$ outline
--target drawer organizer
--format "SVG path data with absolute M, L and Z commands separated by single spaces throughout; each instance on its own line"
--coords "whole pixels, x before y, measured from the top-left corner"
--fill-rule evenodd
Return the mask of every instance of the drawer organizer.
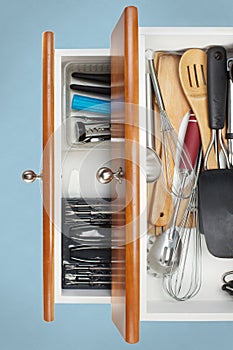
M 110 229 L 112 224 L 111 211 L 109 214 L 109 201 L 104 201 L 93 199 L 86 201 L 82 199 L 73 198 L 71 199 L 63 199 L 62 204 L 63 211 L 62 222 L 62 272 L 63 276 L 62 281 L 62 288 L 75 288 L 86 289 L 90 288 L 111 289 L 111 233 Z
M 125 9 L 111 35 L 111 50 L 54 50 L 54 33 L 46 32 L 43 37 L 43 175 L 37 175 L 31 171 L 24 172 L 24 179 L 30 183 L 37 177 L 43 176 L 43 231 L 44 319 L 51 322 L 54 318 L 54 303 L 111 303 L 114 322 L 127 342 L 134 343 L 139 340 L 139 321 L 233 321 L 232 296 L 222 289 L 222 276 L 233 269 L 233 258 L 216 257 L 209 251 L 205 234 L 201 234 L 201 254 L 197 255 L 202 267 L 198 270 L 201 283 L 195 296 L 186 301 L 179 301 L 167 293 L 164 287 L 165 280 L 149 266 L 148 254 L 162 231 L 166 231 L 166 213 L 163 209 L 168 200 L 172 212 L 171 221 L 176 215 L 174 210 L 178 195 L 166 195 L 173 188 L 167 189 L 164 172 L 156 183 L 147 183 L 147 172 L 148 148 L 154 148 L 162 159 L 158 146 L 162 139 L 158 102 L 154 96 L 148 100 L 148 76 L 151 72 L 147 54 L 152 49 L 155 68 L 162 71 L 162 66 L 156 65 L 156 58 L 167 55 L 176 56 L 171 64 L 176 64 L 187 50 L 197 48 L 206 53 L 211 46 L 224 46 L 229 60 L 233 55 L 233 28 L 138 28 L 137 8 L 129 6 Z M 175 135 L 183 142 L 192 111 L 187 101 L 184 111 L 174 121 Z M 170 95 L 171 108 L 166 107 L 168 112 L 180 110 L 179 100 Z M 155 127 L 155 137 L 152 143 L 148 143 L 148 130 L 153 133 Z M 205 135 L 201 134 L 202 142 L 209 141 L 211 134 L 209 129 Z M 163 73 L 167 79 L 175 73 L 167 67 Z M 193 215 L 197 213 L 196 198 L 192 203 Z M 148 115 L 153 116 L 154 125 L 147 123 Z M 163 98 L 166 84 L 160 82 Z M 198 83 L 198 71 L 193 76 Z M 187 198 L 181 200 L 185 208 Z M 109 93 L 111 74 L 111 99 Z M 152 92 L 154 84 L 149 84 Z
M 110 96 L 110 66 L 108 58 L 104 57 L 71 57 L 68 62 L 64 58 L 63 69 L 61 73 L 63 82 L 63 111 L 62 116 L 64 121 L 61 132 L 64 136 L 62 140 L 63 156 L 62 164 L 63 170 L 62 183 L 63 195 L 61 200 L 62 216 L 62 233 L 61 246 L 62 250 L 61 267 L 62 281 L 61 289 L 74 290 L 104 290 L 109 291 L 111 287 L 111 251 L 112 241 L 111 236 L 112 218 L 110 185 L 102 186 L 93 176 L 102 162 L 107 160 L 107 148 L 104 144 L 111 139 Z

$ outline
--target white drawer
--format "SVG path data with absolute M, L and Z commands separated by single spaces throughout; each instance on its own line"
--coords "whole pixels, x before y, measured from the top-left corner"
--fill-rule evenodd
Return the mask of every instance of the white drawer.
M 162 279 L 154 277 L 147 273 L 147 241 L 148 237 L 147 233 L 146 210 L 141 215 L 141 254 L 140 258 L 141 266 L 141 320 L 182 321 L 208 321 L 233 320 L 232 298 L 221 290 L 222 282 L 222 275 L 226 272 L 232 270 L 233 263 L 233 259 L 229 259 L 217 258 L 210 254 L 206 246 L 204 235 L 202 238 L 203 258 L 203 268 L 202 285 L 200 291 L 193 299 L 181 302 L 174 300 L 164 292 L 162 285 Z M 140 106 L 146 107 L 146 101 L 145 92 L 146 88 L 145 79 L 145 75 L 147 71 L 145 56 L 146 49 L 152 49 L 156 51 L 167 51 L 184 50 L 190 48 L 206 48 L 212 45 L 222 45 L 228 50 L 228 56 L 231 56 L 233 51 L 233 28 L 161 28 L 140 28 L 139 42 L 140 44 L 140 63 L 139 67 L 140 73 Z M 141 197 L 142 201 L 141 208 L 145 202 L 146 184 L 145 181 L 141 186 Z
M 55 213 L 54 217 L 55 227 L 55 303 L 110 303 L 110 289 L 74 289 L 76 288 L 64 289 L 62 286 L 62 268 L 63 264 L 62 257 L 62 198 L 70 199 L 79 198 L 111 198 L 111 184 L 104 186 L 98 182 L 95 175 L 98 168 L 105 166 L 109 166 L 111 159 L 111 148 L 108 141 L 85 144 L 72 144 L 71 139 L 72 126 L 69 121 L 80 113 L 71 110 L 71 103 L 74 92 L 68 87 L 71 83 L 71 72 L 76 71 L 91 73 L 110 72 L 110 63 L 109 50 L 55 50 L 55 125 L 54 140 L 55 170 L 56 178 L 54 191 L 55 197 Z

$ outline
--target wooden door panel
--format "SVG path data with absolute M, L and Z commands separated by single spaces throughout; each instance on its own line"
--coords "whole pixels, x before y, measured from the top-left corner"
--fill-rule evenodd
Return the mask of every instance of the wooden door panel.
M 112 280 L 112 319 L 127 342 L 132 343 L 136 343 L 139 339 L 139 291 L 140 287 L 139 282 L 139 233 L 140 229 L 139 224 L 139 215 L 140 211 L 139 204 L 139 128 L 138 101 L 139 97 L 138 76 L 138 16 L 136 7 L 130 6 L 125 9 L 114 30 L 111 37 L 111 78 L 112 100 L 112 122 L 111 126 L 112 134 L 112 141 L 121 141 L 121 156 L 120 164 L 124 172 L 125 176 L 124 184 L 125 188 L 124 195 L 119 201 L 123 202 L 125 213 L 124 223 L 118 221 L 119 225 L 112 228 L 112 233 L 113 241 L 116 236 L 125 243 L 117 249 L 113 249 L 112 256 L 113 275 Z M 112 155 L 114 164 L 115 155 L 113 146 Z
M 54 147 L 53 143 L 54 125 L 54 34 L 50 32 L 43 33 L 42 60 L 43 60 L 42 64 L 43 78 L 42 80 L 43 96 L 43 158 L 42 181 L 43 209 L 43 292 L 44 314 L 44 320 L 49 322 L 54 320 L 54 227 L 53 223 L 54 213 L 54 202 L 53 198 L 54 194 Z

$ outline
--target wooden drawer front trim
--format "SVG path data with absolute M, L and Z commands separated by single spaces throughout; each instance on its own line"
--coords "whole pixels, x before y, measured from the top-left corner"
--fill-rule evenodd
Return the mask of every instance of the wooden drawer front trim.
M 43 284 L 44 320 L 49 322 L 54 320 L 54 226 L 53 222 L 54 216 L 54 146 L 53 138 L 54 130 L 54 34 L 51 32 L 45 32 L 43 35 L 42 60 L 43 78 L 42 85 L 43 83 Z
M 127 342 L 132 343 L 136 343 L 139 339 L 139 320 L 140 316 L 139 311 L 140 298 L 139 294 L 140 288 L 139 277 L 140 255 L 139 244 L 140 234 L 139 217 L 140 213 L 139 158 L 139 120 L 138 105 L 139 101 L 138 52 L 138 17 L 137 8 L 130 6 L 125 9 L 112 34 L 111 41 L 111 78 L 113 107 L 112 120 L 112 138 L 124 138 L 125 141 L 122 147 L 122 154 L 123 162 L 122 167 L 125 173 L 125 221 L 124 226 L 112 229 L 113 239 L 116 235 L 125 242 L 125 249 L 114 249 L 112 254 L 113 264 L 112 289 L 112 316 L 114 322 Z M 119 270 L 114 268 L 118 266 L 122 267 Z M 125 261 L 124 267 L 121 261 Z

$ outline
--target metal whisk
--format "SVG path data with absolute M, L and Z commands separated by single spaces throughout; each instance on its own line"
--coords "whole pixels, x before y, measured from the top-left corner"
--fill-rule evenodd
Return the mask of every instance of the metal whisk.
M 189 156 L 188 156 L 173 127 L 171 124 L 166 112 L 165 109 L 158 81 L 154 67 L 153 58 L 154 60 L 154 51 L 150 50 L 146 50 L 146 55 L 148 63 L 148 66 L 155 95 L 160 114 L 161 126 L 162 148 L 161 152 L 162 152 L 161 158 L 162 162 L 162 171 L 166 190 L 171 194 L 175 195 L 176 197 L 187 198 L 189 197 L 192 191 L 194 177 L 194 173 Z M 180 192 L 180 184 L 185 175 L 186 179 L 185 185 Z M 182 168 L 178 167 L 181 162 L 183 164 Z M 174 178 L 177 180 L 174 183 Z
M 182 245 L 178 269 L 175 265 L 174 268 L 171 268 L 170 273 L 163 276 L 163 286 L 166 292 L 173 298 L 179 301 L 185 301 L 195 296 L 199 292 L 202 281 L 202 258 L 201 235 L 199 231 L 198 214 L 198 194 L 197 179 L 195 184 L 182 220 L 180 226 L 177 228 Z M 200 171 L 202 154 L 200 153 L 197 166 L 197 178 Z

